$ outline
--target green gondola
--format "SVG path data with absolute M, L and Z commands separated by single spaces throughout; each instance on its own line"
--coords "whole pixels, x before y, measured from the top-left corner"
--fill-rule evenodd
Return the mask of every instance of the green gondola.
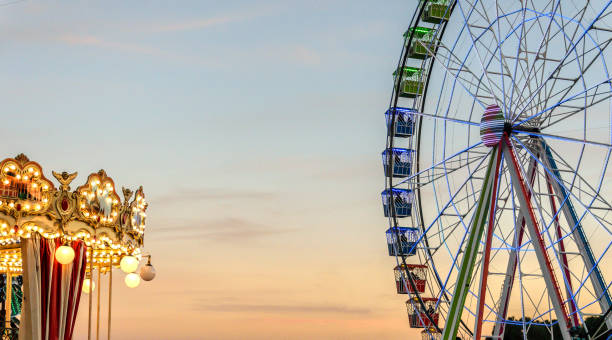
M 451 13 L 450 2 L 449 0 L 429 0 L 425 6 L 422 17 L 422 20 L 429 23 L 438 24 L 444 21 L 448 21 L 450 17 Z
M 433 29 L 422 27 L 411 27 L 404 35 L 405 39 L 411 34 L 413 35 L 408 52 L 410 58 L 425 59 L 432 55 L 435 48 L 434 38 L 435 30 Z
M 399 94 L 401 97 L 414 98 L 423 94 L 424 84 L 422 80 L 421 73 L 421 69 L 412 67 L 403 67 L 401 74 L 401 79 L 397 78 L 398 71 L 394 72 L 393 75 L 397 77 L 395 78 L 400 81 L 400 92 Z

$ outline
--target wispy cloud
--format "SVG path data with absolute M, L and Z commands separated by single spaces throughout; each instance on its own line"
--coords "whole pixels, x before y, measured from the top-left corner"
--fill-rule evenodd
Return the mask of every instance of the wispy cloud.
M 158 49 L 146 46 L 135 44 L 112 41 L 105 40 L 95 36 L 88 35 L 66 34 L 62 34 L 55 39 L 58 41 L 70 45 L 75 45 L 90 46 L 113 49 L 129 52 L 153 55 L 168 55 L 168 53 Z
M 277 198 L 278 194 L 271 192 L 248 190 L 227 189 L 215 188 L 202 188 L 198 189 L 180 189 L 152 199 L 151 204 L 180 204 L 186 202 L 213 200 L 217 201 L 222 200 L 269 200 Z
M 242 22 L 261 17 L 271 15 L 279 10 L 279 6 L 266 6 L 268 7 L 257 6 L 257 8 L 246 8 L 240 12 L 229 14 L 224 14 L 202 18 L 197 18 L 178 22 L 157 24 L 147 28 L 146 31 L 154 33 L 169 32 L 174 32 L 198 30 L 233 23 Z
M 161 25 L 155 27 L 151 27 L 151 32 L 171 32 L 186 31 L 202 29 L 220 25 L 234 22 L 238 22 L 244 20 L 249 17 L 243 16 L 219 16 L 221 17 L 216 17 L 200 19 L 182 22 L 172 23 Z
M 277 313 L 281 314 L 292 313 L 297 313 L 301 314 L 308 313 L 319 314 L 323 313 L 338 314 L 363 315 L 371 313 L 371 309 L 350 307 L 342 305 L 299 305 L 263 304 L 250 304 L 228 303 L 212 304 L 202 300 L 200 303 L 196 303 L 193 308 L 200 311 L 229 312 L 246 312 L 269 313 Z
M 298 45 L 291 48 L 287 49 L 287 57 L 297 62 L 297 63 L 309 66 L 315 66 L 321 64 L 322 59 L 321 54 L 317 51 L 311 48 L 302 45 Z
M 279 228 L 253 222 L 240 218 L 229 217 L 224 219 L 214 220 L 185 222 L 171 227 L 160 228 L 156 228 L 154 232 L 150 232 L 150 236 L 154 238 L 157 235 L 163 236 L 165 240 L 169 239 L 178 240 L 199 240 L 224 241 L 240 241 L 258 239 L 297 231 L 300 229 L 294 228 Z M 167 234 L 172 233 L 172 235 Z

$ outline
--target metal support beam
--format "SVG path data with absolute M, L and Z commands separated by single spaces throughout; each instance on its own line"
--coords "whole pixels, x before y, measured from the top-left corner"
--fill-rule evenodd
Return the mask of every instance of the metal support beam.
M 549 199 L 552 213 L 555 214 L 554 221 L 555 226 L 560 258 L 563 266 L 562 271 L 564 275 L 564 280 L 569 308 L 571 316 L 571 325 L 577 327 L 581 326 L 578 319 L 577 308 L 575 301 L 572 296 L 573 295 L 572 282 L 566 253 L 565 252 L 565 247 L 562 233 L 559 221 L 555 199 L 553 192 L 550 176 L 546 174 L 547 187 L 550 194 Z
M 497 192 L 499 180 L 500 166 L 502 157 L 501 156 L 502 148 L 498 146 L 497 148 L 496 165 L 491 184 L 492 188 L 492 193 L 490 199 L 489 213 L 487 230 L 481 268 L 480 283 L 478 304 L 475 321 L 475 330 L 473 338 L 475 340 L 481 339 L 484 309 L 487 291 L 488 274 L 491 248 L 493 236 L 493 229 L 495 225 L 495 216 L 497 201 Z
M 597 265 L 596 261 L 581 224 L 578 218 L 570 198 L 564 187 L 557 181 L 552 178 L 551 183 L 559 201 L 560 202 L 566 202 L 561 204 L 561 209 L 569 226 L 573 229 L 572 234 L 584 262 L 588 268 L 593 268 L 590 279 L 599 300 L 599 304 L 603 314 L 612 306 L 612 301 L 602 274 Z M 542 138 L 537 138 L 540 142 L 540 146 L 544 152 L 545 157 L 542 157 L 542 164 L 549 169 L 560 182 L 561 175 L 556 163 L 548 146 Z M 607 317 L 606 322 L 609 329 L 612 329 L 612 317 Z
M 517 159 L 510 141 L 505 135 L 502 144 L 504 149 L 503 152 L 512 180 L 516 195 L 519 201 L 521 213 L 525 216 L 525 223 L 535 249 L 535 253 L 540 266 L 553 309 L 557 318 L 562 336 L 564 340 L 572 340 L 569 331 L 569 317 L 564 308 L 563 301 L 557 280 L 556 280 L 552 266 L 547 254 L 546 247 L 543 239 L 539 231 L 537 220 L 534 213 L 525 183 L 521 174 Z
M 455 288 L 447 315 L 446 322 L 443 332 L 442 339 L 456 339 L 459 326 L 466 299 L 468 293 L 481 239 L 484 231 L 488 212 L 490 205 L 491 193 L 493 186 L 494 171 L 497 160 L 500 156 L 495 148 L 491 154 L 479 200 L 470 227 L 469 236 L 463 254 Z
M 525 216 L 519 212 L 517 221 L 515 226 L 519 228 L 515 233 L 513 244 L 513 248 L 510 253 L 507 266 L 506 274 L 502 288 L 502 290 L 496 322 L 492 333 L 494 337 L 498 336 L 503 339 L 505 329 L 505 325 L 502 321 L 506 319 L 509 305 L 510 297 L 514 282 L 518 259 L 518 250 L 521 245 L 524 234 L 525 222 Z M 537 162 L 533 159 L 528 166 L 527 174 L 530 180 L 531 187 L 534 183 L 537 166 Z M 532 193 L 528 193 L 529 199 Z

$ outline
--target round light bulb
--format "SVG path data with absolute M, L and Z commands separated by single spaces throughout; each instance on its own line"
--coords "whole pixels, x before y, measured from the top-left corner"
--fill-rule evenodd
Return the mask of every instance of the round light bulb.
M 95 282 L 94 282 L 89 279 L 85 279 L 83 282 L 83 286 L 82 289 L 84 293 L 89 293 L 95 290 Z
M 134 273 L 130 273 L 126 275 L 125 280 L 125 284 L 130 288 L 136 288 L 140 283 L 140 276 Z
M 120 267 L 122 271 L 129 274 L 129 273 L 133 273 L 138 267 L 139 261 L 133 256 L 125 256 L 121 259 L 120 263 Z
M 156 274 L 156 272 L 153 266 L 149 263 L 148 263 L 140 269 L 140 277 L 145 281 L 150 281 L 154 279 Z
M 58 262 L 64 265 L 72 263 L 75 257 L 75 253 L 72 247 L 66 246 L 67 245 L 63 245 L 56 249 L 55 253 L 55 257 Z

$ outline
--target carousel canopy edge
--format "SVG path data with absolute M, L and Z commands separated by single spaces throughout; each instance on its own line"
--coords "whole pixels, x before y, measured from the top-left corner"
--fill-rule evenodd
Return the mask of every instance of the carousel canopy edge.
M 143 246 L 146 217 L 146 211 L 148 206 L 142 186 L 134 191 L 122 187 L 123 200 L 118 194 L 113 180 L 103 169 L 90 174 L 84 183 L 72 191 L 70 185 L 77 176 L 77 172 L 51 172 L 59 184 L 58 188 L 44 176 L 41 164 L 30 160 L 22 153 L 14 158 L 7 158 L 0 162 L 0 249 L 18 243 L 21 237 L 29 237 L 33 232 L 37 232 L 47 238 L 60 238 L 66 240 L 82 239 L 88 243 L 94 242 L 98 245 L 130 254 L 137 252 Z

